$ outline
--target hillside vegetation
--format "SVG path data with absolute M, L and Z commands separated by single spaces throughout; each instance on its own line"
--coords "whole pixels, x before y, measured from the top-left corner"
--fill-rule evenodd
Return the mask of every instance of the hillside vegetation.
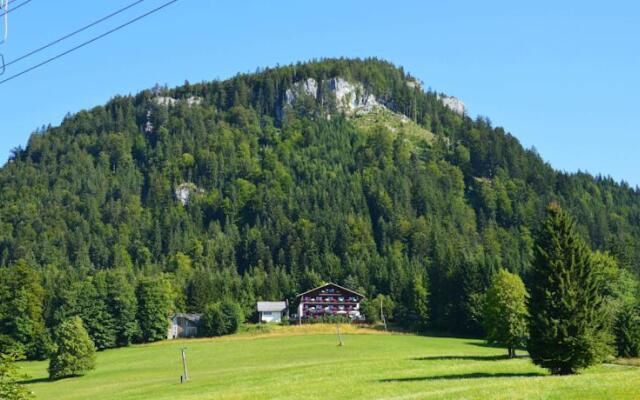
M 89 333 L 99 349 L 162 338 L 164 315 L 172 311 L 201 312 L 208 304 L 230 298 L 241 305 L 248 319 L 254 316 L 256 300 L 292 299 L 295 294 L 327 280 L 364 292 L 370 299 L 381 293 L 394 300 L 394 317 L 399 323 L 416 320 L 413 290 L 429 296 L 427 329 L 480 335 L 480 299 L 495 272 L 503 267 L 526 278 L 533 258 L 533 234 L 538 230 L 548 204 L 555 201 L 577 219 L 579 232 L 592 249 L 610 252 L 615 262 L 633 278 L 640 272 L 640 191 L 606 177 L 558 172 L 502 128 L 493 126 L 487 118 L 474 119 L 447 109 L 436 92 L 423 90 L 404 70 L 384 61 L 332 59 L 261 70 L 226 80 L 184 85 L 173 89 L 159 87 L 133 95 L 115 97 L 105 105 L 68 115 L 59 126 L 44 127 L 32 135 L 25 149 L 16 149 L 0 173 L 0 270 L 12 279 L 0 296 L 8 306 L 0 308 L 0 339 L 34 347 L 26 351 L 33 358 L 45 356 L 46 332 L 71 315 L 81 315 Z M 339 84 L 352 90 L 341 99 L 361 109 L 352 113 L 329 88 Z M 28 326 L 17 326 L 15 309 L 7 304 L 20 292 L 20 315 L 28 315 Z M 33 290 L 19 291 L 29 281 Z

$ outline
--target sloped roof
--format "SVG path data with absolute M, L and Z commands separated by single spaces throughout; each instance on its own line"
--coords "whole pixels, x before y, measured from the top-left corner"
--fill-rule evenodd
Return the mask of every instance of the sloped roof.
M 327 286 L 334 286 L 341 289 L 364 298 L 365 298 L 365 296 L 355 291 L 341 286 L 334 283 L 327 283 L 325 284 L 320 286 L 309 290 L 299 294 L 295 297 L 297 298 L 301 296 L 316 290 L 323 288 Z
M 197 323 L 201 318 L 202 314 L 184 313 L 177 313 L 172 316 L 172 318 L 183 318 L 191 321 Z
M 271 302 L 269 301 L 260 301 L 258 302 L 257 303 L 257 311 L 260 312 L 268 312 L 281 311 L 287 308 L 286 302 L 282 301 Z

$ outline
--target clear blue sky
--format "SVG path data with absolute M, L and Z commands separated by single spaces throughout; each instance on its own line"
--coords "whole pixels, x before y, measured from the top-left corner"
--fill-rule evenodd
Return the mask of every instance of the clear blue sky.
M 434 89 L 460 98 L 467 104 L 470 115 L 484 115 L 516 136 L 527 147 L 535 146 L 543 158 L 559 169 L 570 171 L 584 170 L 640 185 L 637 157 L 640 149 L 640 114 L 637 107 L 640 90 L 640 1 L 540 1 L 530 2 L 461 0 L 445 1 L 251 1 L 181 0 L 169 8 L 73 54 L 0 87 L 0 159 L 3 163 L 12 148 L 25 145 L 32 130 L 44 124 L 58 124 L 66 113 L 102 104 L 114 95 L 134 93 L 157 83 L 170 85 L 229 77 L 236 73 L 253 71 L 260 66 L 271 66 L 322 57 L 380 57 L 400 65 Z M 130 0 L 88 1 L 69 0 L 35 0 L 10 14 L 10 38 L 0 51 L 9 60 L 134 1 Z M 4 77 L 65 49 L 165 1 L 147 0 L 124 15 L 8 69 Z

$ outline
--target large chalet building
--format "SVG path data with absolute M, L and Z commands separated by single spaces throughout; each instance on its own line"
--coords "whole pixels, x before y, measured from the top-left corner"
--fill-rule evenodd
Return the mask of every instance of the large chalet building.
M 363 317 L 360 312 L 360 302 L 364 299 L 363 295 L 356 292 L 333 283 L 326 284 L 297 295 L 298 304 L 297 315 L 298 323 L 302 323 L 308 321 L 328 316 L 342 316 L 350 318 L 357 321 L 362 320 Z

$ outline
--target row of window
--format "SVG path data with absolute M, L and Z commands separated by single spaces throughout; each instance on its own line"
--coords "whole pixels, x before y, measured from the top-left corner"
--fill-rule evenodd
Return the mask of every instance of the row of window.
M 343 311 L 343 310 L 350 311 L 356 309 L 356 307 L 348 305 L 346 306 L 342 305 L 334 306 L 330 305 L 326 307 L 318 306 L 311 306 L 305 305 L 303 309 L 305 311 L 330 311 L 338 310 Z
M 305 302 L 358 302 L 358 297 L 354 296 L 350 296 L 346 297 L 341 296 L 336 298 L 334 297 L 329 297 L 317 296 L 315 297 L 304 297 L 301 299 Z

